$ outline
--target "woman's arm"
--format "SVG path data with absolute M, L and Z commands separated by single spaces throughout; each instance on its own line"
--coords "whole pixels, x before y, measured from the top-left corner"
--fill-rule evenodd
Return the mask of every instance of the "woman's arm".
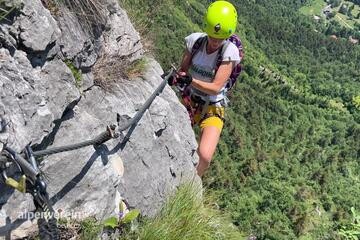
M 222 63 L 217 71 L 214 79 L 212 83 L 202 81 L 197 79 L 193 79 L 191 85 L 196 88 L 207 94 L 211 95 L 215 95 L 219 93 L 228 80 L 234 66 L 234 62 L 230 61 L 228 61 Z
M 190 52 L 186 49 L 183 55 L 183 57 L 178 73 L 179 71 L 180 75 L 185 75 L 180 73 L 183 73 L 188 74 L 188 71 L 191 64 L 192 56 L 191 52 Z

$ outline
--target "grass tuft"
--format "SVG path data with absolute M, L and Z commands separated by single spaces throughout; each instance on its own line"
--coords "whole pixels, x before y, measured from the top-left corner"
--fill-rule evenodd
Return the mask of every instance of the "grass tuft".
M 98 59 L 94 67 L 93 74 L 94 72 L 94 84 L 101 87 L 103 89 L 110 92 L 114 84 L 120 80 L 118 79 L 131 79 L 142 75 L 146 68 L 146 58 L 141 58 L 137 60 L 130 62 L 130 60 L 126 58 L 122 57 L 118 57 L 105 55 L 101 55 Z
M 7 16 L 13 11 L 19 7 L 21 6 L 21 2 L 16 0 L 17 1 L 4 0 L 0 0 L 0 22 L 4 20 L 7 20 Z
M 45 7 L 47 7 L 54 16 L 59 16 L 63 8 L 65 7 L 73 14 L 79 19 L 79 23 L 82 25 L 83 29 L 92 34 L 96 33 L 105 26 L 106 22 L 106 5 L 108 4 L 106 0 L 42 0 Z
M 169 198 L 161 212 L 153 219 L 147 220 L 139 230 L 139 239 L 146 240 L 166 239 L 167 240 L 215 240 L 239 240 L 244 238 L 231 222 L 228 217 L 224 216 L 220 211 L 213 208 L 208 205 L 204 205 L 200 196 L 201 188 L 200 186 L 193 183 L 187 183 L 180 186 L 175 194 Z
M 95 240 L 99 239 L 99 236 L 102 231 L 102 225 L 98 223 L 99 222 L 95 219 L 93 218 L 89 218 L 80 222 L 80 233 L 81 231 L 80 238 L 82 240 Z
M 46 8 L 51 12 L 53 16 L 57 16 L 55 17 L 61 16 L 61 10 L 59 5 L 58 5 L 57 1 L 51 0 L 41 0 L 43 4 L 45 7 Z
M 126 67 L 126 71 L 125 72 L 128 78 L 132 79 L 133 78 L 141 76 L 143 74 L 146 67 L 147 62 L 145 58 L 144 57 L 139 59 L 138 59 L 132 62 Z

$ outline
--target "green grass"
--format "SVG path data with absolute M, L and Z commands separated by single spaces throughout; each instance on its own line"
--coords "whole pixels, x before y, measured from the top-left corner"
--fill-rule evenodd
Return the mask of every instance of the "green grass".
M 77 69 L 74 65 L 71 60 L 65 60 L 65 63 L 67 66 L 71 71 L 74 77 L 75 81 L 75 86 L 79 89 L 81 88 L 82 84 L 82 78 L 81 71 Z
M 18 7 L 19 7 L 19 3 L 16 3 L 16 2 L 9 5 L 9 3 L 6 4 L 5 0 L 0 0 L 0 22 L 5 19 L 6 19 L 7 16 L 14 10 Z
M 337 13 L 336 14 L 334 18 L 332 18 L 342 25 L 342 26 L 353 29 L 356 22 L 360 24 L 360 19 L 355 18 L 360 11 L 360 7 L 358 5 L 354 5 L 354 9 L 352 11 L 353 19 L 349 19 L 348 16 L 345 15 L 339 12 L 340 7 L 343 3 L 347 3 L 350 7 L 353 3 L 346 1 L 342 1 L 342 2 L 338 7 L 334 8 L 333 7 L 333 11 Z M 315 15 L 323 17 L 322 10 L 327 4 L 324 0 L 315 0 L 310 3 L 310 4 L 300 8 L 300 12 L 303 14 L 310 16 L 314 16 Z
M 354 27 L 354 21 L 350 20 L 347 20 L 347 16 L 345 16 L 345 15 L 338 12 L 335 16 L 334 19 L 336 19 L 342 26 L 353 29 Z
M 144 57 L 134 61 L 127 66 L 126 70 L 126 74 L 128 78 L 132 78 L 140 76 L 143 74 L 146 68 L 146 63 L 147 65 L 146 57 L 145 59 Z
M 94 240 L 99 239 L 99 234 L 101 233 L 102 229 L 102 225 L 97 222 L 96 219 L 92 218 L 87 218 L 89 219 L 86 219 L 81 222 L 80 223 L 80 233 L 81 231 L 80 238 L 82 240 Z
M 300 12 L 306 15 L 311 15 L 309 16 L 317 15 L 319 15 L 318 16 L 322 14 L 322 10 L 326 5 L 326 3 L 322 0 L 313 0 L 310 5 L 305 6 L 300 9 Z
M 201 194 L 201 187 L 193 183 L 187 183 L 180 186 L 175 194 L 168 199 L 160 213 L 153 218 L 146 221 L 139 229 L 138 239 L 147 240 L 156 240 L 160 239 L 167 240 L 216 240 L 240 240 L 245 238 L 242 235 L 226 216 L 223 215 L 220 211 L 213 208 L 208 204 L 204 204 L 200 196 Z
M 336 20 L 343 26 L 349 28 L 353 29 L 356 22 L 359 23 L 360 23 L 360 19 L 357 19 L 355 18 L 360 11 L 360 7 L 356 5 L 354 5 L 354 9 L 352 10 L 352 14 L 354 18 L 353 19 L 349 19 L 348 16 L 345 15 L 339 12 L 340 7 L 341 5 L 333 10 L 336 11 L 336 16 L 333 18 Z M 344 1 L 347 3 L 348 3 L 350 7 L 352 4 L 352 3 Z
M 118 228 L 120 234 L 119 239 L 122 240 L 204 240 L 246 240 L 244 236 L 231 222 L 230 218 L 222 212 L 216 209 L 209 196 L 203 198 L 201 186 L 192 182 L 181 184 L 175 193 L 168 198 L 163 207 L 157 215 L 151 218 L 144 218 L 135 224 L 126 224 Z M 99 238 L 104 226 L 93 218 L 87 218 L 79 223 L 78 236 L 76 239 L 87 240 L 94 240 Z M 59 225 L 71 226 L 71 220 L 63 219 L 59 220 Z

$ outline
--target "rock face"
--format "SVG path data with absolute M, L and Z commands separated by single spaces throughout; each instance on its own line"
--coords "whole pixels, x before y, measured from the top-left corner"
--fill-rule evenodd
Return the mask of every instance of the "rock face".
M 125 59 L 129 62 L 144 57 L 139 35 L 132 26 L 125 12 L 114 2 L 110 2 L 104 11 L 107 21 L 100 33 L 95 37 L 84 29 L 75 16 L 64 8 L 61 15 L 55 18 L 42 4 L 40 0 L 25 0 L 21 8 L 8 20 L 0 23 L 0 151 L 4 142 L 19 151 L 28 143 L 36 144 L 38 149 L 64 145 L 90 139 L 104 131 L 107 125 L 118 122 L 123 123 L 132 117 L 162 81 L 162 70 L 158 63 L 150 57 L 146 57 L 146 69 L 141 77 L 129 79 L 119 76 L 111 81 L 111 92 L 94 84 L 93 69 L 100 56 L 117 59 Z M 122 139 L 112 140 L 98 147 L 86 147 L 78 150 L 51 155 L 44 158 L 41 163 L 41 168 L 48 177 L 48 190 L 55 209 L 59 216 L 81 219 L 95 217 L 100 220 L 115 214 L 120 198 L 126 199 L 131 207 L 139 208 L 143 215 L 153 215 L 161 206 L 167 194 L 173 190 L 183 178 L 196 175 L 193 165 L 197 160 L 195 138 L 189 122 L 186 111 L 170 88 L 166 87 L 163 93 L 159 95 L 131 133 L 129 141 Z M 37 228 L 36 221 L 18 218 L 23 214 L 34 209 L 31 196 L 14 191 L 0 181 L 0 239 L 6 236 L 23 237 Z M 83 72 L 81 86 L 69 67 L 70 62 Z M 103 69 L 104 75 L 109 69 Z

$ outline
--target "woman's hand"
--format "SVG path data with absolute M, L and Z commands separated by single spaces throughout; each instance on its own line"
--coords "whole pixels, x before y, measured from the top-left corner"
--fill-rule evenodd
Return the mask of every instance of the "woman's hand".
M 177 83 L 185 85 L 189 85 L 191 84 L 193 79 L 191 75 L 179 75 L 177 78 Z
M 177 72 L 176 75 L 168 79 L 168 83 L 171 87 L 172 86 L 179 84 L 182 86 L 186 85 L 186 86 L 191 84 L 192 80 L 192 79 L 191 75 L 187 75 L 187 73 L 183 71 L 179 71 L 181 72 Z

